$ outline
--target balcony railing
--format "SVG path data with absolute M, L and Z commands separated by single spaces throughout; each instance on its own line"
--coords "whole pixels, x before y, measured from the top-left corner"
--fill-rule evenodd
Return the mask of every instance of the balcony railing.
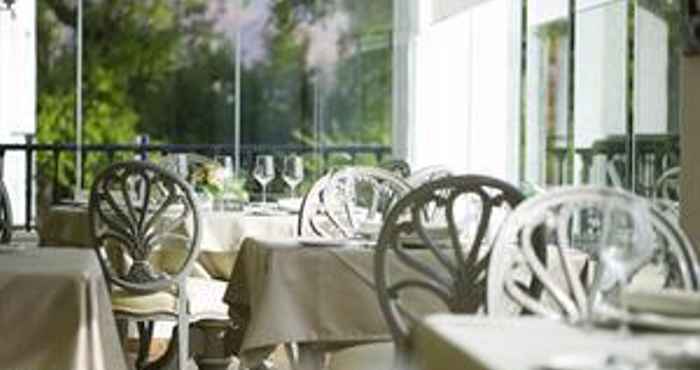
M 90 144 L 80 146 L 82 152 L 81 173 L 87 174 L 101 170 L 97 168 L 89 168 L 85 165 L 95 158 L 101 158 L 107 163 L 122 159 L 137 157 L 146 160 L 155 155 L 164 155 L 194 153 L 213 158 L 240 155 L 241 170 L 251 169 L 257 155 L 269 154 L 279 157 L 293 153 L 304 156 L 320 157 L 322 163 L 327 163 L 336 156 L 343 158 L 345 163 L 354 164 L 362 157 L 368 157 L 379 163 L 392 152 L 389 146 L 370 144 L 328 145 L 314 147 L 302 145 L 242 145 L 239 152 L 234 145 L 224 144 Z M 31 136 L 26 144 L 0 144 L 0 170 L 4 168 L 3 164 L 7 153 L 14 152 L 22 152 L 26 160 L 25 179 L 25 219 L 22 225 L 28 230 L 34 227 L 32 221 L 34 213 L 35 170 L 37 156 L 41 155 L 43 165 L 52 168 L 39 168 L 38 175 L 52 185 L 51 202 L 56 203 L 60 198 L 59 189 L 67 184 L 60 184 L 61 163 L 74 159 L 79 146 L 72 144 L 43 144 L 31 143 Z M 309 177 L 319 176 L 323 167 L 317 165 L 306 167 Z M 90 176 L 82 176 L 81 188 L 89 187 L 85 179 Z M 50 173 L 50 179 L 46 179 L 46 173 Z
M 629 188 L 633 185 L 636 192 L 645 196 L 652 196 L 655 189 L 656 181 L 667 170 L 678 165 L 680 161 L 680 145 L 678 135 L 660 134 L 639 134 L 634 136 L 633 141 L 627 135 L 616 135 L 597 141 L 589 148 L 578 148 L 573 152 L 581 160 L 580 177 L 582 183 L 587 184 L 591 182 L 593 177 L 594 164 L 595 158 L 604 158 L 604 162 L 615 169 L 622 186 Z M 565 169 L 569 165 L 568 152 L 567 148 L 554 148 L 549 150 L 556 162 L 558 185 L 566 184 L 564 175 Z M 606 171 L 605 185 L 616 185 L 610 171 Z M 633 162 L 628 161 L 631 156 Z

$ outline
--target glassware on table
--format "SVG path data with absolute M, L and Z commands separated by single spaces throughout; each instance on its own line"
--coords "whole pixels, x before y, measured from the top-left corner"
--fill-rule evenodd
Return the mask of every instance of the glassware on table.
M 304 169 L 303 160 L 300 156 L 296 155 L 290 155 L 284 158 L 283 179 L 290 188 L 291 197 L 294 197 L 295 193 L 295 188 L 303 181 L 304 175 Z
M 635 274 L 655 253 L 654 240 L 655 236 L 652 226 L 648 208 L 633 207 L 631 214 L 619 213 L 607 208 L 603 213 L 602 222 L 603 232 L 598 242 L 598 264 L 593 291 L 601 294 L 606 291 L 612 293 L 608 298 L 613 300 L 612 304 L 617 306 L 620 326 L 618 331 L 624 335 L 629 335 L 629 327 L 630 311 L 624 298 L 624 293 Z M 591 306 L 588 311 L 593 311 Z
M 254 178 L 261 184 L 262 188 L 262 202 L 265 203 L 267 202 L 267 196 L 266 192 L 267 186 L 275 177 L 274 162 L 274 158 L 270 155 L 261 155 L 256 158 L 256 164 L 253 173 Z

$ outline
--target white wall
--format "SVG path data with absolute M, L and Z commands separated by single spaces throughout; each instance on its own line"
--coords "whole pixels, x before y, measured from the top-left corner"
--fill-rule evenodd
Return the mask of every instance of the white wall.
M 642 7 L 638 5 L 636 19 L 635 98 L 635 133 L 652 134 L 666 133 L 668 129 L 668 96 L 669 88 L 668 84 L 669 52 L 668 34 L 669 28 L 666 21 Z
M 21 133 L 34 133 L 36 125 L 36 36 L 35 12 L 36 6 L 35 0 L 22 0 L 15 3 L 15 16 L 6 11 L 0 12 L 0 143 L 25 143 Z M 4 180 L 10 192 L 16 223 L 24 220 L 25 163 L 23 154 L 15 153 L 6 156 L 4 166 Z
M 413 68 L 412 73 L 413 84 L 411 113 L 408 152 L 407 158 L 414 168 L 438 164 L 446 165 L 458 173 L 476 173 L 489 175 L 512 181 L 517 181 L 517 116 L 513 109 L 517 90 L 515 82 L 517 73 L 513 56 L 515 31 L 513 27 L 518 27 L 513 17 L 515 1 L 510 0 L 490 0 L 434 23 L 429 2 L 421 2 L 418 11 L 418 25 L 414 38 Z

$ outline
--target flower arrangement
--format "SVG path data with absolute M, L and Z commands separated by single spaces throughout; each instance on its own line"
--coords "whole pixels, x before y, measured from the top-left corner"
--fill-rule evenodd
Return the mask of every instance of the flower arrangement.
M 197 166 L 190 174 L 188 180 L 193 186 L 196 192 L 205 192 L 216 196 L 224 190 L 225 176 L 224 169 L 219 165 L 215 163 L 205 163 Z
M 242 177 L 235 177 L 233 176 L 225 180 L 223 192 L 228 199 L 244 202 L 249 202 L 249 194 L 245 189 L 246 179 Z

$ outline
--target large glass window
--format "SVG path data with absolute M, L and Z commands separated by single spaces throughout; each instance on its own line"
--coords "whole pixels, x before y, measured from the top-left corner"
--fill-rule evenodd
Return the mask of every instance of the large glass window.
M 564 182 L 569 173 L 566 160 L 571 116 L 571 86 L 570 82 L 571 68 L 571 30 L 569 4 L 568 0 L 547 1 L 526 1 L 526 34 L 525 39 L 527 47 L 525 52 L 526 64 L 525 84 L 523 101 L 525 105 L 525 118 L 521 133 L 523 149 L 521 151 L 521 176 L 524 181 L 534 184 L 543 185 L 555 184 Z
M 362 162 L 373 163 L 390 153 L 392 112 L 392 44 L 393 2 L 389 0 L 329 0 L 325 1 L 249 0 L 162 0 L 140 1 L 83 0 L 82 66 L 82 131 L 84 144 L 132 143 L 137 135 L 148 134 L 152 143 L 189 144 L 225 144 L 234 149 L 246 172 L 256 153 L 281 154 L 296 149 L 309 155 L 309 169 L 319 170 L 334 163 Z M 78 0 L 38 0 L 39 18 L 39 141 L 43 143 L 71 143 L 77 140 L 75 107 Z M 75 177 L 73 159 L 67 154 L 60 162 L 60 185 L 66 188 Z M 86 156 L 86 179 L 107 161 L 107 157 L 88 152 Z M 54 172 L 52 159 L 40 163 L 47 173 Z
M 527 26 L 524 101 L 526 113 L 522 122 L 521 175 L 524 180 L 540 186 L 568 184 L 604 184 L 626 188 L 647 196 L 658 196 L 659 179 L 677 165 L 679 156 L 678 133 L 679 119 L 680 1 L 580 0 L 573 2 L 561 0 L 545 2 L 529 1 L 523 9 L 527 15 Z

